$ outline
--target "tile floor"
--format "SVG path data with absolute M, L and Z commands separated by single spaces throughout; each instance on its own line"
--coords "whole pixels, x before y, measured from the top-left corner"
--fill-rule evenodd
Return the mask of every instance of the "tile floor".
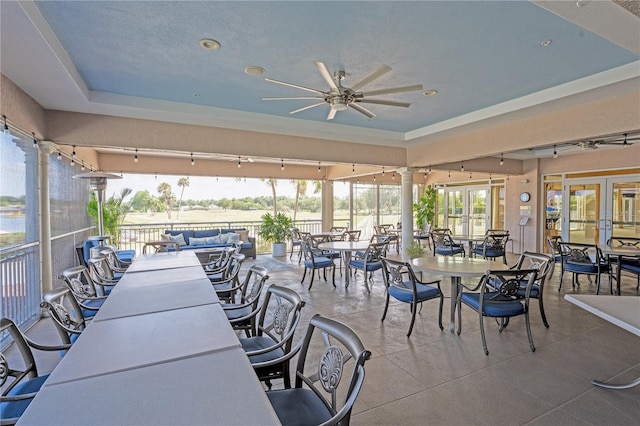
M 355 425 L 502 425 L 611 425 L 640 424 L 640 388 L 625 390 L 608 390 L 591 386 L 590 379 L 627 382 L 640 376 L 640 339 L 625 331 L 565 301 L 562 296 L 567 293 L 594 293 L 595 286 L 582 277 L 582 287 L 572 290 L 570 275 L 565 276 L 562 290 L 558 293 L 559 267 L 546 288 L 544 302 L 550 329 L 543 327 L 537 305 L 532 306 L 531 319 L 536 352 L 530 352 L 523 318 L 514 318 L 502 333 L 498 333 L 494 321 L 485 321 L 489 356 L 485 355 L 482 348 L 477 314 L 463 307 L 463 326 L 461 336 L 448 332 L 449 300 L 445 299 L 443 315 L 444 332 L 437 327 L 437 301 L 425 302 L 410 338 L 406 337 L 410 315 L 407 304 L 391 305 L 385 323 L 380 321 L 384 304 L 384 287 L 380 273 L 376 274 L 372 292 L 366 293 L 360 273 L 346 290 L 342 278 L 337 272 L 335 287 L 316 276 L 312 289 L 308 290 L 309 277 L 301 284 L 302 271 L 294 254 L 291 270 L 272 272 L 268 283 L 286 286 L 300 292 L 306 302 L 301 330 L 306 329 L 306 321 L 317 313 L 342 321 L 356 331 L 373 356 L 365 365 L 366 376 L 363 388 L 355 405 L 351 421 Z M 42 320 L 28 332 L 37 341 L 56 343 L 56 336 L 49 320 Z M 50 371 L 59 359 L 56 354 L 39 354 L 40 371 Z M 623 295 L 637 295 L 635 276 L 623 279 Z M 449 293 L 449 281 L 442 281 L 445 295 Z

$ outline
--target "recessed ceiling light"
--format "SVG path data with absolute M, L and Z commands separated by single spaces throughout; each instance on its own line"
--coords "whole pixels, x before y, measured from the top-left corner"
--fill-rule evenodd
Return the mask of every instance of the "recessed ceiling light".
M 549 39 L 542 41 L 540 44 L 545 47 L 547 47 L 553 42 Z
M 248 66 L 244 68 L 244 72 L 249 75 L 255 76 L 259 76 L 264 74 L 265 73 L 265 69 L 259 66 Z
M 219 42 L 215 40 L 204 38 L 206 39 L 201 39 L 199 42 L 200 46 L 208 50 L 216 50 L 220 48 L 221 46 Z
M 433 90 L 427 90 L 422 94 L 425 96 L 433 96 L 439 93 L 437 92 L 439 91 L 431 89 Z

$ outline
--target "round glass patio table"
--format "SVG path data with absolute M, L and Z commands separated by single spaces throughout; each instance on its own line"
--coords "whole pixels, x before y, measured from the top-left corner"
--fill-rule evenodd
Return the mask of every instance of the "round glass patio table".
M 509 266 L 499 262 L 484 259 L 464 257 L 444 256 L 426 256 L 412 260 L 414 269 L 421 272 L 437 275 L 449 276 L 451 283 L 451 306 L 450 331 L 454 333 L 455 325 L 455 313 L 459 286 L 463 277 L 467 278 L 482 277 L 489 270 L 508 270 Z
M 350 275 L 348 272 L 349 264 L 351 257 L 351 253 L 354 251 L 363 251 L 367 249 L 370 243 L 367 241 L 331 241 L 318 244 L 318 248 L 321 250 L 334 251 L 341 252 L 346 271 L 345 278 L 345 287 L 348 287 Z

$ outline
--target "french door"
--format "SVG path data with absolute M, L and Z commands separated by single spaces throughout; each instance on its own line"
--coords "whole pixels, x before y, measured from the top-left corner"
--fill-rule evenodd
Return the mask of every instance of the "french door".
M 562 238 L 567 241 L 594 244 L 605 244 L 612 237 L 640 237 L 640 177 L 636 175 L 624 177 L 594 178 L 582 179 L 566 179 L 561 203 L 565 207 L 562 212 Z
M 490 186 L 474 186 L 472 187 L 462 187 L 446 188 L 444 200 L 445 204 L 445 214 L 444 223 L 455 235 L 475 235 L 484 234 L 488 226 L 491 222 L 491 213 L 490 190 Z

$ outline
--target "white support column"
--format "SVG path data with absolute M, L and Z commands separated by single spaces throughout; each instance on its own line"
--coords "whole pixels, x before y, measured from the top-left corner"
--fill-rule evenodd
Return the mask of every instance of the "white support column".
M 412 244 L 413 240 L 413 171 L 404 169 L 400 170 L 401 178 L 401 207 L 402 229 L 402 251 L 401 253 L 403 260 L 408 261 L 408 257 L 405 250 L 407 248 Z
M 333 226 L 333 182 L 329 180 L 324 180 L 322 183 L 322 230 L 326 232 Z
M 38 143 L 39 147 L 39 180 L 38 184 L 39 198 L 40 221 L 39 225 L 40 233 L 40 265 L 41 289 L 43 293 L 52 290 L 53 283 L 52 270 L 51 226 L 50 225 L 50 202 L 49 179 L 49 160 L 52 149 L 52 142 L 43 141 Z

